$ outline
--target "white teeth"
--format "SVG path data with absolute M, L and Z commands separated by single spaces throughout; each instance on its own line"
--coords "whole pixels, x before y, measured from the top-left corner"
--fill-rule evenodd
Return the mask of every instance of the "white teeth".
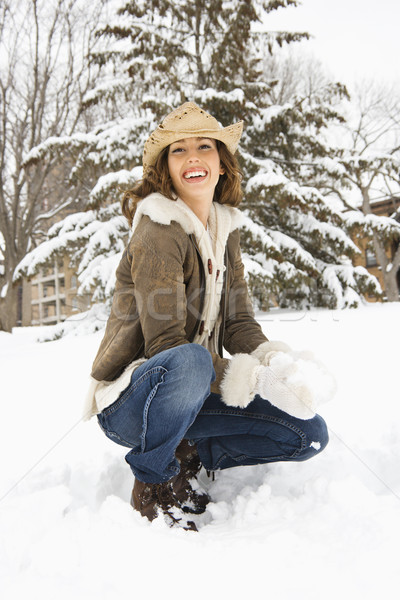
M 194 172 L 185 173 L 184 178 L 187 179 L 195 177 L 206 176 L 206 172 L 204 171 L 198 171 Z

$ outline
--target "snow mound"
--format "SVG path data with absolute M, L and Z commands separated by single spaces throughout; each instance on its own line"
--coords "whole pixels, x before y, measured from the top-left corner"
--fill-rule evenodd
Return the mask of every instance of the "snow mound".
M 43 327 L 40 333 L 36 338 L 37 342 L 47 342 L 56 340 L 62 337 L 70 335 L 75 336 L 89 335 L 105 328 L 109 314 L 104 304 L 95 304 L 87 311 L 70 316 L 64 321 L 55 325 Z

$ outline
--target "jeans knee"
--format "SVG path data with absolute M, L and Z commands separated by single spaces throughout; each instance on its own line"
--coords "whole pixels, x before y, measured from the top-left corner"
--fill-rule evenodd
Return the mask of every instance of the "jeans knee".
M 167 355 L 163 361 L 163 365 L 173 376 L 177 385 L 181 385 L 188 391 L 192 391 L 196 390 L 202 394 L 210 392 L 210 385 L 215 379 L 215 373 L 212 358 L 210 352 L 205 348 L 199 344 L 189 343 L 167 350 Z
M 189 343 L 176 348 L 177 352 L 175 358 L 178 362 L 179 366 L 183 369 L 188 376 L 195 376 L 200 379 L 212 380 L 213 382 L 215 379 L 215 373 L 212 358 L 210 352 L 204 347 L 198 344 L 193 343 Z
M 187 361 L 185 367 L 188 378 L 192 379 L 199 388 L 205 387 L 209 394 L 210 390 L 210 385 L 214 382 L 216 377 L 212 357 L 209 351 L 199 344 L 192 343 L 185 346 L 186 352 L 186 357 Z
M 323 418 L 318 415 L 314 416 L 316 420 L 314 432 L 315 431 L 314 435 L 317 439 L 320 446 L 320 451 L 322 451 L 327 445 L 329 441 L 329 437 L 328 430 L 326 423 Z
M 318 415 L 316 415 L 310 422 L 310 427 L 306 434 L 306 444 L 300 456 L 305 460 L 323 451 L 329 441 L 328 428 L 323 418 Z

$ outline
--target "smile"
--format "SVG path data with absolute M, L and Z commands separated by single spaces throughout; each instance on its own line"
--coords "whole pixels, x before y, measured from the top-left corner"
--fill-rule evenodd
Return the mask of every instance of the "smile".
M 187 180 L 187 179 L 191 179 L 198 178 L 206 177 L 207 173 L 207 171 L 198 169 L 199 170 L 193 170 L 187 171 L 183 174 L 183 178 Z

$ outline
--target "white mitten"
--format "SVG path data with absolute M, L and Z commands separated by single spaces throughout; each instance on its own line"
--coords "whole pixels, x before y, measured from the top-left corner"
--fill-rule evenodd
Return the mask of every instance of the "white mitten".
M 257 368 L 257 382 L 255 388 L 255 394 L 259 394 L 263 398 L 269 401 L 272 405 L 289 414 L 297 418 L 305 420 L 313 418 L 315 414 L 311 407 L 310 397 L 304 389 L 304 395 L 300 398 L 294 391 L 284 380 L 279 378 L 269 366 L 261 366 Z
M 284 342 L 276 340 L 274 341 L 269 341 L 265 342 L 260 345 L 252 352 L 252 356 L 257 358 L 261 364 L 265 365 L 269 365 L 270 359 L 278 352 L 282 352 L 287 353 L 291 352 L 291 348 Z
M 255 392 L 281 410 L 301 419 L 309 419 L 314 416 L 319 404 L 326 402 L 333 397 L 336 387 L 332 376 L 321 363 L 315 360 L 310 353 L 282 352 L 277 351 L 270 355 L 267 366 L 258 366 L 256 373 L 257 378 Z

